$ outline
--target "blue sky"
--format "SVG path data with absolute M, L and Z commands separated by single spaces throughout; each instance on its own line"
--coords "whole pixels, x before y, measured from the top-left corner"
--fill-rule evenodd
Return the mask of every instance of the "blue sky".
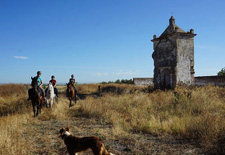
M 134 77 L 152 77 L 154 68 L 152 56 L 153 43 L 150 41 L 155 33 L 158 37 L 169 24 L 169 19 L 173 14 L 176 24 L 184 30 L 189 31 L 192 27 L 197 35 L 195 38 L 195 68 L 196 76 L 209 75 L 216 75 L 218 71 L 225 67 L 225 8 L 225 1 L 203 0 L 140 0 L 37 0 L 0 0 L 0 83 L 30 83 L 30 77 L 35 76 L 37 71 L 41 70 L 44 83 L 48 82 L 51 75 L 55 75 L 58 83 L 66 83 L 73 73 L 78 83 L 88 83 L 114 80 L 119 79 L 130 79 Z

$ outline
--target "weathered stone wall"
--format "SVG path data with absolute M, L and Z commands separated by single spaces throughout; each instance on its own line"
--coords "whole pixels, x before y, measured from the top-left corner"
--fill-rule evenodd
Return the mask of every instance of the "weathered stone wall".
M 176 82 L 178 85 L 181 84 L 190 85 L 194 84 L 194 40 L 192 36 L 188 36 L 184 35 L 186 36 L 179 36 L 179 38 L 177 40 L 177 60 L 176 73 L 177 77 Z
M 212 85 L 215 86 L 225 86 L 225 76 L 198 76 L 200 77 L 195 77 L 195 85 L 198 86 Z
M 198 86 L 204 86 L 208 85 L 217 86 L 225 86 L 225 76 L 198 76 L 200 77 L 195 77 L 195 85 Z M 138 86 L 145 85 L 149 85 L 153 86 L 154 85 L 153 80 L 153 78 L 133 78 L 134 82 L 134 84 Z
M 134 82 L 134 84 L 138 86 L 145 85 L 152 85 L 153 87 L 153 78 L 133 78 Z
M 186 32 L 179 27 L 175 23 L 175 19 L 172 15 L 169 21 L 169 25 L 162 34 L 158 38 L 155 34 L 152 39 L 154 51 L 152 55 L 154 62 L 154 87 L 156 88 L 165 89 L 174 88 L 178 85 L 190 85 L 194 84 L 194 38 L 197 34 L 194 34 L 194 30 L 192 29 L 188 32 Z
M 154 60 L 154 67 L 155 65 L 154 72 L 154 84 L 155 88 L 166 87 L 163 85 L 171 85 L 169 86 L 175 85 L 175 76 L 172 76 L 172 73 L 173 75 L 176 64 L 176 47 L 175 43 L 176 43 L 175 39 L 172 37 L 167 37 L 169 38 L 165 38 L 159 41 L 155 41 L 154 44 L 154 51 L 152 56 Z

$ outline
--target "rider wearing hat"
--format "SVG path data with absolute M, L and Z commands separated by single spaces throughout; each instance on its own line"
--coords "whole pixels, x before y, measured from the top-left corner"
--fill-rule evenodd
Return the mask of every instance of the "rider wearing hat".
M 57 97 L 59 97 L 57 88 L 56 87 L 56 82 L 54 74 L 53 76 L 52 74 L 51 79 L 49 82 L 51 82 L 54 88 L 54 91 Z M 45 93 L 47 93 L 47 89 L 46 88 Z

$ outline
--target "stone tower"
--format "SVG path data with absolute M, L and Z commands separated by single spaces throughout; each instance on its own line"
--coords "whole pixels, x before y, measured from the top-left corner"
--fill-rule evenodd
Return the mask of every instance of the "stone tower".
M 194 38 L 196 35 L 193 29 L 190 30 L 190 32 L 186 32 L 179 27 L 175 24 L 175 20 L 173 16 L 169 19 L 169 25 L 163 33 L 158 37 L 155 34 L 152 39 L 154 51 L 152 57 L 154 60 L 154 88 L 167 89 L 174 88 L 178 85 L 194 85 Z

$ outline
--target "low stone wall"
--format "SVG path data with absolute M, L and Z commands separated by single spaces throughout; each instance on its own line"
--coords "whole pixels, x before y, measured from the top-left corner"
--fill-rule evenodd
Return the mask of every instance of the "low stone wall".
M 200 77 L 195 77 L 195 85 L 198 86 L 212 85 L 213 86 L 225 86 L 225 76 L 198 76 Z
M 195 77 L 195 85 L 198 86 L 204 86 L 208 85 L 217 86 L 225 86 L 225 76 L 198 76 L 200 77 Z M 134 82 L 134 84 L 138 86 L 145 85 L 152 86 L 154 85 L 153 80 L 153 78 L 133 78 Z
M 147 86 L 151 85 L 154 85 L 153 80 L 153 78 L 133 78 L 134 84 L 138 86 L 145 85 L 149 85 Z

